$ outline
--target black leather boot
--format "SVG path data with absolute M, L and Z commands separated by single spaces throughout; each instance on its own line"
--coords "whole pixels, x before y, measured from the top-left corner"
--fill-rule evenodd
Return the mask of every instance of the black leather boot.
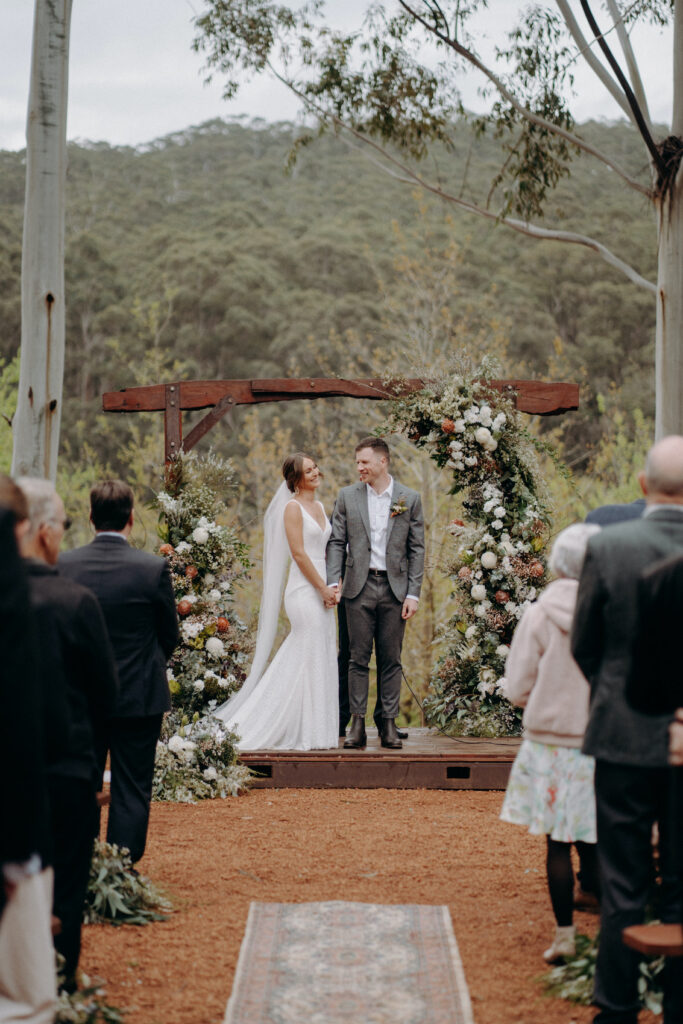
M 347 749 L 361 749 L 366 747 L 367 741 L 364 716 L 362 715 L 353 714 L 350 728 L 343 745 Z
M 401 749 L 403 745 L 396 727 L 394 719 L 388 718 L 383 718 L 383 727 L 381 737 L 381 746 L 390 749 Z

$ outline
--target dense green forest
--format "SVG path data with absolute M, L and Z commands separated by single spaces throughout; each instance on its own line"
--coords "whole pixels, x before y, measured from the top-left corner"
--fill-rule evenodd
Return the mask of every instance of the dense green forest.
M 409 374 L 429 364 L 429 348 L 411 343 L 415 330 L 438 332 L 438 317 L 426 325 L 426 304 L 448 306 L 442 337 L 433 340 L 443 351 L 485 350 L 488 333 L 504 338 L 506 371 L 519 375 L 574 378 L 582 384 L 583 412 L 563 419 L 564 452 L 578 468 L 600 434 L 600 413 L 611 394 L 625 408 L 652 412 L 654 300 L 585 249 L 526 239 L 500 226 L 461 214 L 438 199 L 421 197 L 330 136 L 301 149 L 290 173 L 285 169 L 298 130 L 296 125 L 212 121 L 135 149 L 87 143 L 69 146 L 66 273 L 67 289 L 67 358 L 63 431 L 65 450 L 74 452 L 86 439 L 93 457 L 118 470 L 131 429 L 130 417 L 102 417 L 100 392 L 159 379 L 265 376 L 349 372 L 380 374 L 388 367 Z M 647 277 L 656 274 L 655 231 L 647 205 L 613 177 L 597 174 L 589 156 L 576 157 L 571 178 L 557 190 L 547 222 L 585 231 L 609 245 Z M 20 333 L 20 279 L 24 153 L 1 152 L 0 161 L 0 355 L 8 362 L 17 352 Z M 424 172 L 464 197 L 485 198 L 501 155 L 495 140 L 473 137 L 464 127 L 462 149 L 432 156 Z M 643 171 L 637 139 L 629 125 L 586 124 L 581 130 L 635 175 Z M 238 450 L 240 431 L 228 428 L 211 436 L 227 452 Z M 145 429 L 161 431 L 158 418 Z M 283 412 L 296 426 L 299 414 Z

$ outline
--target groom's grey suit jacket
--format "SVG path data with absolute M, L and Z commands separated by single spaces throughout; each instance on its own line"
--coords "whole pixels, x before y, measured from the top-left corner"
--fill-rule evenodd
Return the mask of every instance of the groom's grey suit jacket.
M 327 548 L 327 583 L 337 583 L 343 574 L 344 578 L 342 596 L 351 600 L 359 594 L 366 582 L 369 573 L 371 550 L 367 487 L 364 482 L 342 488 L 337 499 L 332 518 L 332 529 Z M 387 576 L 392 592 L 398 601 L 403 602 L 408 593 L 419 598 L 424 566 L 424 523 L 420 495 L 394 480 L 391 505 L 404 504 L 406 510 L 397 515 L 390 515 L 387 528 L 386 557 Z

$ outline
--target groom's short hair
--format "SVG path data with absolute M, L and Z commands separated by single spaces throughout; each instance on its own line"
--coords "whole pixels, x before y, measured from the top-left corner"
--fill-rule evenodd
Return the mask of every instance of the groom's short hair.
M 391 456 L 389 446 L 383 438 L 376 436 L 370 436 L 361 440 L 355 447 L 355 454 L 364 449 L 371 448 L 380 454 L 385 456 L 389 463 Z

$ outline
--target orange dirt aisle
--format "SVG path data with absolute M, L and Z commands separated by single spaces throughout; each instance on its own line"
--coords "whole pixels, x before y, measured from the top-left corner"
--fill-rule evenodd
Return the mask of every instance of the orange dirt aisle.
M 82 969 L 107 981 L 107 1002 L 129 1010 L 128 1024 L 220 1024 L 229 996 L 250 902 L 301 902 L 335 900 L 449 905 L 470 989 L 476 1024 L 588 1024 L 595 1011 L 543 996 L 538 979 L 544 968 L 541 953 L 552 936 L 553 922 L 544 881 L 545 842 L 497 819 L 503 793 L 423 790 L 259 790 L 240 798 L 194 805 L 154 804 L 147 852 L 140 868 L 170 895 L 176 910 L 168 921 L 143 927 L 88 926 L 84 931 Z M 575 921 L 583 931 L 595 929 L 595 919 L 579 913 Z M 642 1014 L 642 1024 L 653 1024 L 654 1016 Z

